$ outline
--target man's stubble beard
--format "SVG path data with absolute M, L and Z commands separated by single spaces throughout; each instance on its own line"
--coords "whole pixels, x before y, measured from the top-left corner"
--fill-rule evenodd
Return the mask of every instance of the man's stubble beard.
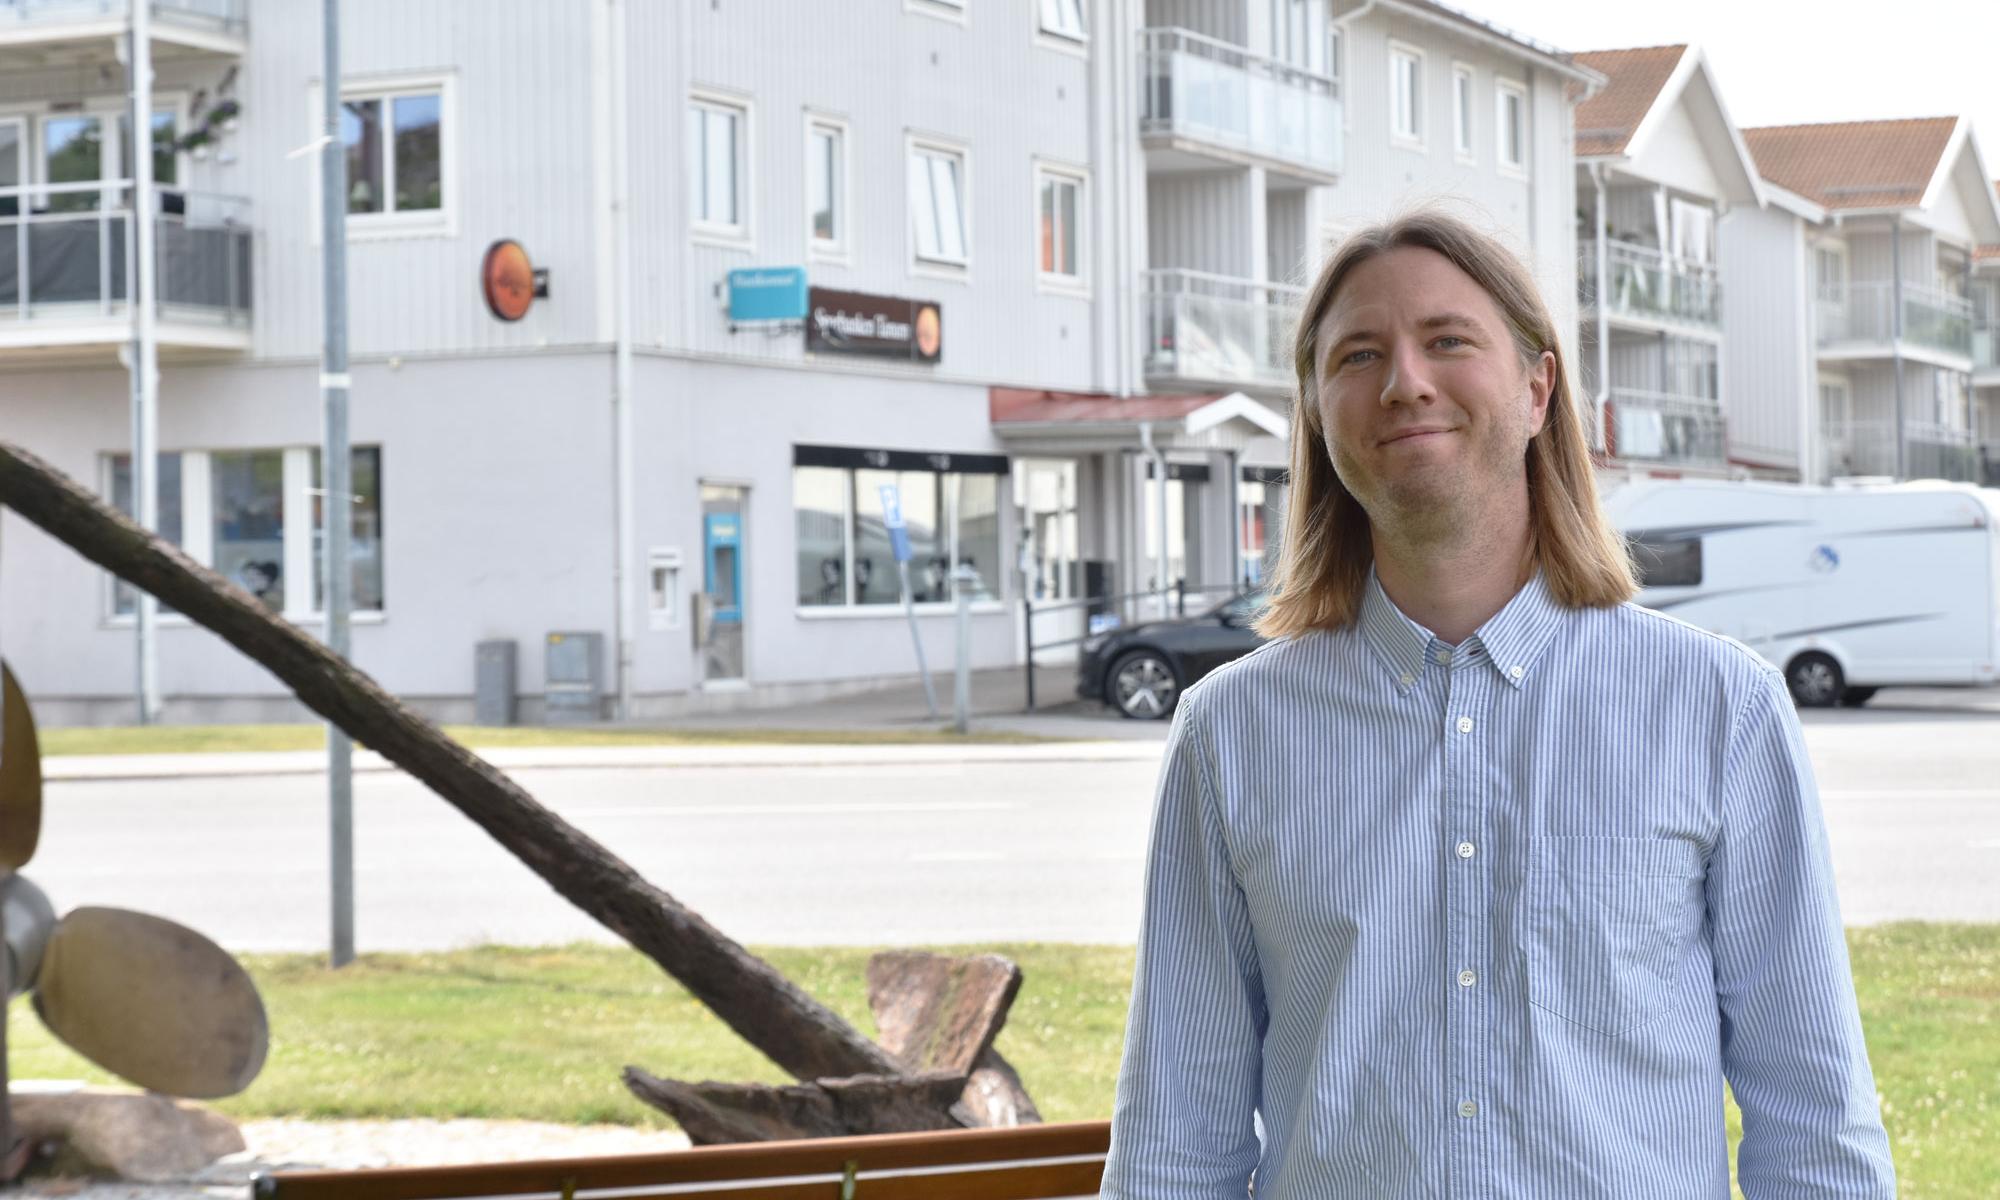
M 1330 438 L 1328 448 L 1337 478 L 1363 508 L 1378 536 L 1386 536 L 1402 546 L 1454 544 L 1482 527 L 1481 510 L 1495 503 L 1508 488 L 1525 488 L 1527 435 L 1522 429 L 1512 437 L 1493 437 L 1483 440 L 1472 459 L 1462 464 L 1426 463 L 1390 477 L 1378 477 Z

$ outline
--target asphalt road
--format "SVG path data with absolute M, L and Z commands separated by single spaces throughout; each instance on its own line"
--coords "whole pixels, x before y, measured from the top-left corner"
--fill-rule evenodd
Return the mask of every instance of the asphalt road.
M 1128 943 L 1136 934 L 1154 760 L 1127 761 L 519 770 L 525 787 L 738 940 L 771 944 L 984 943 L 1009 939 Z M 27 870 L 59 907 L 112 903 L 183 920 L 236 950 L 324 950 L 329 930 L 325 784 L 312 776 L 52 782 L 41 851 Z M 2000 713 L 1873 709 L 1807 716 L 1845 915 L 1851 925 L 1907 918 L 2000 921 Z M 404 776 L 379 772 L 356 778 L 357 941 L 363 950 L 445 948 L 487 941 L 527 944 L 610 938 L 444 802 Z

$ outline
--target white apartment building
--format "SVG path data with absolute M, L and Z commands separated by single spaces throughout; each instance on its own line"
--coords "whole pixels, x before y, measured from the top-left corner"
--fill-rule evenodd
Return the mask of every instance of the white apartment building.
M 1974 421 L 1980 467 L 1979 481 L 1985 486 L 2000 486 L 2000 243 L 1983 244 L 1975 250 L 1972 282 L 1973 328 L 1972 332 Z M 1995 182 L 1996 193 L 2000 193 L 2000 181 Z
M 916 669 L 882 488 L 891 486 L 909 531 L 917 630 L 934 669 L 951 660 L 958 589 L 970 596 L 977 666 L 1019 662 L 1022 601 L 1255 580 L 1281 491 L 1293 304 L 1329 233 L 1431 195 L 1456 195 L 1528 255 L 1559 305 L 1573 297 L 1571 95 L 1601 81 L 1559 52 L 1424 0 L 901 0 L 633 3 L 628 0 L 345 0 L 342 29 L 354 450 L 355 661 L 399 695 L 441 718 L 471 716 L 476 646 L 513 642 L 521 720 L 541 719 L 546 661 L 593 668 L 606 713 L 622 682 L 634 717 L 808 698 L 908 676 Z M 304 628 L 318 627 L 320 263 L 317 154 L 322 89 L 319 27 L 282 0 L 149 0 L 157 76 L 152 137 L 159 196 L 161 532 Z M 28 0 L 8 6 L 0 49 L 0 407 L 6 434 L 129 508 L 130 167 L 122 3 Z M 10 513 L 0 534 L 0 641 L 51 723 L 132 719 L 133 596 Z M 156 639 L 168 719 L 280 719 L 300 712 L 276 681 L 199 628 L 167 613 Z M 500 241 L 521 246 L 547 283 L 524 316 L 502 321 L 481 298 L 482 263 Z M 636 469 L 623 489 L 615 466 L 623 436 Z
M 1950 117 L 1745 129 L 1744 135 L 1769 200 L 1763 210 L 1739 209 L 1720 224 L 1726 336 L 1723 370 L 1735 395 L 1756 395 L 1761 412 L 1791 414 L 1744 429 L 1754 444 L 1739 444 L 1733 423 L 1731 453 L 1812 482 L 1857 475 L 1970 480 L 1980 473 L 1973 402 L 1975 249 L 2000 240 L 2000 206 L 1969 123 Z
M 1605 89 L 1581 105 L 1576 118 L 1580 380 L 1594 414 L 1607 472 L 1720 476 L 1755 462 L 1735 457 L 1756 445 L 1759 423 L 1769 421 L 1759 394 L 1736 388 L 1726 369 L 1724 314 L 1732 299 L 1721 285 L 1717 223 L 1737 208 L 1757 209 L 1764 203 L 1755 169 L 1700 47 L 1672 45 L 1580 53 L 1577 61 L 1607 76 Z

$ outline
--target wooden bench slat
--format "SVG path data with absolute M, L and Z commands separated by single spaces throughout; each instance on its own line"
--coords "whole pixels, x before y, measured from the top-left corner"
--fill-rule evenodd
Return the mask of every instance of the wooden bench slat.
M 943 1179 L 914 1174 L 869 1179 L 870 1174 L 930 1167 L 965 1166 L 965 1171 L 948 1174 L 951 1196 L 976 1200 L 1015 1200 L 1095 1194 L 1109 1144 L 1109 1121 L 704 1147 L 659 1154 L 426 1167 L 279 1172 L 259 1177 L 253 1194 L 262 1200 L 468 1200 L 472 1198 L 559 1195 L 569 1186 L 581 1197 L 594 1190 L 620 1189 L 620 1199 L 688 1194 L 674 1185 L 771 1180 L 769 1186 L 709 1192 L 735 1200 L 827 1200 L 826 1176 L 839 1177 L 848 1162 L 858 1162 L 868 1200 L 914 1200 L 935 1195 Z M 820 1177 L 814 1182 L 777 1182 L 795 1176 Z M 1044 1164 L 1043 1159 L 1087 1159 Z

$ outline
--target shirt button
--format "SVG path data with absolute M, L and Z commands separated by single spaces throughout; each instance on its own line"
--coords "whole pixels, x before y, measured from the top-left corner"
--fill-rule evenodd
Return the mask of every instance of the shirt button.
M 1468 859 L 1474 856 L 1475 852 L 1475 847 L 1473 843 L 1469 842 L 1460 842 L 1456 848 L 1456 852 L 1459 857 L 1463 859 Z
M 1517 681 L 1522 678 L 1524 674 L 1524 668 L 1517 666 L 1509 668 L 1509 676 Z
M 1457 1110 L 1460 1116 L 1469 1118 L 1477 1115 L 1478 1109 L 1476 1103 L 1468 1100 L 1460 1103 Z
M 1477 978 L 1475 972 L 1469 969 L 1464 969 L 1458 975 L 1458 982 L 1461 987 L 1470 987 L 1475 984 Z
M 1457 729 L 1461 734 L 1469 733 L 1474 729 L 1474 721 L 1468 716 L 1461 716 L 1457 722 Z
M 1435 654 L 1435 660 L 1441 664 L 1449 664 L 1451 657 L 1450 651 L 1444 650 L 1438 650 Z
M 1400 684 L 1406 687 L 1410 685 L 1414 682 L 1414 675 L 1405 673 L 1400 676 Z

